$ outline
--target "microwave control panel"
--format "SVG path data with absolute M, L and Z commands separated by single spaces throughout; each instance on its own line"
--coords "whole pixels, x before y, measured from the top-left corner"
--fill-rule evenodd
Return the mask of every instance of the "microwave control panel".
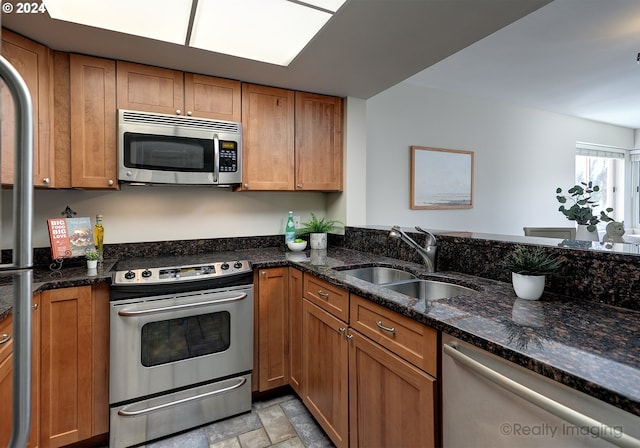
M 220 141 L 219 158 L 219 172 L 238 172 L 237 142 L 231 141 Z

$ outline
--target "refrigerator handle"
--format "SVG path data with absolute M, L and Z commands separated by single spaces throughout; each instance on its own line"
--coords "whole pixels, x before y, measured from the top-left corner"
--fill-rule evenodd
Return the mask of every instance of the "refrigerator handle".
M 13 223 L 14 243 L 12 247 L 12 263 L 0 265 L 0 271 L 13 271 L 14 304 L 13 309 L 14 345 L 12 385 L 13 394 L 12 403 L 13 417 L 10 447 L 25 447 L 29 436 L 31 417 L 31 320 L 32 274 L 31 268 L 33 264 L 32 243 L 33 197 L 33 109 L 29 91 L 24 81 L 18 72 L 4 57 L 0 56 L 0 75 L 14 100 L 15 114 L 15 142 L 13 204 Z

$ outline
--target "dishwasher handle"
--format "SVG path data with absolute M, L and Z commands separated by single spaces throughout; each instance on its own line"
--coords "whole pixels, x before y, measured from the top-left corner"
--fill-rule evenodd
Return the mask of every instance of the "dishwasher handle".
M 606 424 L 574 410 L 535 391 L 509 378 L 461 352 L 455 343 L 443 345 L 443 352 L 456 361 L 508 391 L 520 397 L 562 419 L 577 426 L 601 427 L 607 430 L 599 433 L 599 437 L 615 445 L 626 448 L 640 448 L 640 440 L 629 435 L 615 430 Z

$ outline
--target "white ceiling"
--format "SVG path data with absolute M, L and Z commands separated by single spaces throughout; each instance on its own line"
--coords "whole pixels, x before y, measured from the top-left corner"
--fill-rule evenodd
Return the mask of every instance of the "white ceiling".
M 640 65 L 635 61 L 640 48 L 640 0 L 553 0 L 474 0 L 349 0 L 340 11 L 287 68 L 50 19 L 47 14 L 2 14 L 2 25 L 56 49 L 137 62 L 268 85 L 335 95 L 368 98 L 404 80 L 435 88 L 481 96 L 640 130 Z M 217 23 L 228 28 L 233 33 L 233 23 Z
M 548 3 L 551 0 L 349 0 L 287 68 L 187 47 L 50 19 L 48 14 L 2 14 L 2 25 L 55 49 L 136 62 L 274 86 L 340 96 L 349 96 L 366 99 L 396 84 Z M 234 32 L 234 23 L 221 21 L 210 26 L 228 27 L 229 34 Z
M 407 81 L 435 88 L 471 94 L 636 129 L 640 129 L 640 66 L 636 61 L 640 48 L 640 0 L 555 0 L 549 4 L 412 77 Z

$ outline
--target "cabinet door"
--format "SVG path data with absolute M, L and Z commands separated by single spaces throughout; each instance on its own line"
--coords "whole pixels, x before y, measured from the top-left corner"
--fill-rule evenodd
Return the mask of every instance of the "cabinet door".
M 336 446 L 339 448 L 348 447 L 348 346 L 345 337 L 347 325 L 343 322 L 310 302 L 304 298 L 303 303 L 303 401 L 309 410 Z
M 350 395 L 350 447 L 374 447 L 394 446 L 422 448 L 435 447 L 435 400 L 436 384 L 433 378 L 395 355 L 354 331 L 350 330 L 352 337 L 349 349 Z
M 0 403 L 2 403 L 2 418 L 0 418 L 0 446 L 8 446 L 9 440 L 12 430 L 12 389 L 13 359 L 12 352 L 13 348 L 12 317 L 8 317 L 0 323 Z M 40 372 L 39 368 L 40 350 L 39 340 L 40 336 L 40 313 L 39 309 L 40 295 L 36 294 L 33 299 L 32 328 L 32 387 L 31 391 L 32 399 L 30 433 L 26 448 L 37 448 L 39 441 L 39 392 Z
M 295 137 L 296 183 L 296 190 L 335 191 L 341 191 L 343 187 L 343 107 L 341 98 L 327 96 L 301 92 L 295 92 Z
M 82 287 L 48 290 L 41 293 L 41 441 L 43 446 L 59 447 L 91 437 L 92 425 L 92 334 L 91 286 Z
M 239 122 L 241 119 L 241 83 L 237 81 L 189 73 L 184 73 L 185 114 L 190 116 L 221 120 L 234 121 Z
M 0 322 L 0 403 L 2 403 L 2 416 L 0 419 L 0 446 L 4 447 L 8 446 L 12 429 L 12 366 L 13 358 L 12 354 L 13 350 L 12 317 L 10 316 Z
M 182 72 L 163 68 L 117 61 L 117 108 L 151 112 L 182 115 L 184 106 L 184 81 Z
M 303 367 L 302 353 L 303 333 L 302 327 L 303 315 L 302 309 L 303 299 L 303 275 L 300 270 L 290 267 L 289 272 L 289 366 L 290 377 L 289 383 L 296 393 L 302 397 L 302 389 L 303 379 L 302 375 Z
M 115 61 L 73 54 L 70 57 L 70 92 L 71 114 L 71 182 L 73 187 L 88 188 L 106 188 L 117 189 L 117 165 L 115 87 Z
M 16 69 L 23 78 L 31 94 L 33 111 L 34 181 L 34 186 L 54 186 L 54 160 L 51 141 L 53 98 L 51 89 L 52 75 L 50 64 L 51 52 L 44 46 L 2 28 L 2 44 L 1 53 Z M 0 99 L 2 136 L 0 145 L 2 149 L 1 157 L 2 161 L 0 177 L 2 184 L 13 184 L 13 169 L 15 138 L 15 116 L 14 103 L 4 83 L 2 83 Z
M 261 269 L 258 281 L 258 334 L 259 353 L 258 358 L 259 391 L 264 391 L 288 384 L 289 373 L 288 350 L 289 339 L 288 302 L 288 268 L 281 268 Z
M 109 432 L 109 399 L 108 394 L 109 388 L 109 284 L 98 284 L 91 287 L 92 297 L 91 302 L 92 310 L 93 355 L 92 370 L 92 402 L 93 410 L 92 437 Z
M 242 114 L 243 134 L 242 189 L 251 191 L 266 190 L 294 190 L 294 92 L 287 90 L 248 84 L 242 84 Z

